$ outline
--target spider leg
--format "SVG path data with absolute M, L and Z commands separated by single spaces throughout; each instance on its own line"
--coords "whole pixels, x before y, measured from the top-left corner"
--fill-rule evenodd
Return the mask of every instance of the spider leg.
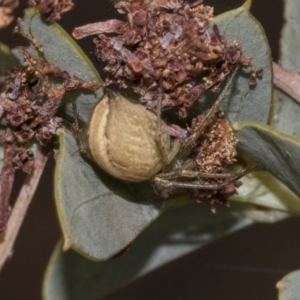
M 224 174 L 202 173 L 203 172 L 192 171 L 186 170 L 186 172 L 179 176 L 175 177 L 174 171 L 169 173 L 161 174 L 155 177 L 153 180 L 155 183 L 165 188 L 182 188 L 195 189 L 212 190 L 216 190 L 226 186 L 231 183 L 233 183 L 248 173 L 258 169 L 260 167 L 255 165 L 255 167 L 245 170 L 237 172 L 233 174 L 226 173 Z M 188 182 L 184 182 L 176 181 L 172 180 L 179 177 L 188 178 L 208 178 L 223 179 L 229 179 L 222 183 L 210 184 L 206 184 L 203 180 L 199 180 Z M 167 177 L 170 173 L 173 177 Z M 218 175 L 216 176 L 209 176 L 211 175 Z M 200 176 L 204 174 L 206 176 Z
M 207 126 L 211 119 L 216 113 L 222 101 L 225 97 L 228 90 L 232 83 L 232 82 L 237 70 L 237 68 L 235 68 L 232 73 L 225 87 L 221 93 L 208 112 L 201 123 L 196 128 L 194 133 L 188 137 L 187 137 L 181 150 L 182 156 L 187 156 L 189 153 L 192 145 L 199 137 L 205 127 Z
M 155 137 L 155 141 L 158 146 L 160 152 L 162 157 L 163 164 L 165 165 L 169 165 L 177 155 L 180 151 L 182 142 L 178 139 L 175 139 L 172 143 L 170 149 L 166 149 L 165 146 L 164 142 L 162 139 L 163 126 L 161 117 L 162 105 L 162 91 L 161 82 L 160 80 L 159 96 L 157 102 L 156 114 L 157 116 L 157 128 Z
M 81 134 L 81 130 L 79 124 L 79 117 L 77 109 L 77 106 L 75 102 L 76 101 L 72 101 L 72 108 L 74 116 L 74 123 L 73 125 L 74 135 L 76 139 L 80 153 L 83 155 L 84 155 L 93 160 L 93 159 L 90 154 L 86 147 Z
M 164 179 L 175 179 L 180 177 L 185 178 L 195 178 L 199 179 L 204 178 L 227 179 L 231 179 L 236 177 L 243 176 L 248 173 L 254 171 L 254 168 L 251 168 L 251 169 L 239 171 L 234 173 L 209 173 L 205 172 L 182 169 L 180 169 L 174 170 L 170 172 L 158 174 L 160 175 L 158 176 Z

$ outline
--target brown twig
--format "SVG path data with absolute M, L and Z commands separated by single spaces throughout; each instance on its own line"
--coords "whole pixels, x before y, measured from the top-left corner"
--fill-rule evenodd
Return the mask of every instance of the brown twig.
M 45 166 L 48 158 L 44 153 L 40 152 L 37 156 L 35 160 L 35 165 L 32 174 L 27 176 L 14 206 L 10 217 L 7 223 L 6 229 L 0 237 L 0 271 L 8 258 L 12 255 L 14 243 L 18 234 L 20 228 L 37 187 Z
M 5 144 L 4 147 L 4 157 L 3 166 L 0 173 L 0 231 L 1 233 L 5 229 L 7 220 L 9 216 L 9 202 L 15 177 L 15 169 L 12 162 L 11 158 L 13 147 L 9 144 Z
M 300 103 L 300 76 L 297 72 L 283 68 L 277 64 L 273 62 L 273 72 L 274 76 L 273 81 L 274 85 L 285 92 L 293 98 L 299 103 Z

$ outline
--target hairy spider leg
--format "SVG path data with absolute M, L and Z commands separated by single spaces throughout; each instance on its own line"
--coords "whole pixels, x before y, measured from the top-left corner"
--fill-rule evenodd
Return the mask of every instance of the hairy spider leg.
M 230 180 L 240 176 L 244 176 L 246 171 L 246 174 L 255 170 L 258 170 L 259 168 L 258 166 L 254 166 L 254 167 L 244 170 L 233 173 L 211 173 L 198 171 L 190 170 L 182 168 L 166 173 L 162 173 L 157 176 L 163 179 L 166 179 L 171 180 L 169 179 L 184 178 L 195 178 L 199 179 L 203 178 L 224 179 L 230 179 Z
M 183 182 L 171 180 L 163 178 L 162 177 L 164 176 L 159 175 L 154 178 L 153 181 L 160 186 L 166 188 L 183 188 L 194 189 L 213 190 L 217 190 L 227 186 L 231 183 L 235 182 L 242 177 L 251 172 L 259 168 L 256 165 L 255 167 L 236 173 L 231 176 L 230 179 L 222 183 L 210 184 L 206 184 L 202 181 L 196 180 L 198 181 L 187 182 Z M 217 174 L 220 175 L 222 174 Z
M 86 147 L 81 134 L 81 130 L 79 124 L 79 116 L 76 103 L 75 101 L 72 101 L 72 107 L 74 118 L 74 122 L 73 127 L 72 125 L 74 131 L 74 135 L 76 139 L 80 153 L 83 155 L 87 156 L 90 159 L 94 161 L 93 157 L 90 154 Z
M 193 143 L 197 140 L 203 131 L 203 130 L 208 124 L 213 116 L 215 115 L 219 108 L 219 106 L 226 95 L 230 86 L 231 86 L 233 79 L 237 71 L 237 68 L 235 68 L 232 73 L 225 87 L 219 96 L 206 115 L 203 120 L 196 128 L 194 133 L 188 137 L 187 137 L 182 146 L 181 152 L 181 156 L 188 156 L 191 150 L 191 147 Z
M 180 151 L 182 144 L 180 140 L 179 139 L 175 139 L 175 140 L 171 142 L 171 146 L 170 149 L 166 149 L 161 137 L 162 137 L 162 134 L 163 128 L 161 116 L 162 106 L 162 82 L 160 79 L 159 96 L 157 102 L 156 112 L 157 118 L 157 128 L 156 132 L 155 141 L 157 145 L 162 157 L 162 161 L 165 166 L 169 165 L 175 158 Z

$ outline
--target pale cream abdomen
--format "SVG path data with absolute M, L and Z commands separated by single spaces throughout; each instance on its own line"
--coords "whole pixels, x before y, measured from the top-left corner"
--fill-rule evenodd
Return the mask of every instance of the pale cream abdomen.
M 148 180 L 155 176 L 163 167 L 161 153 L 155 140 L 157 125 L 157 118 L 155 114 L 145 108 L 143 105 L 134 103 L 128 100 L 121 95 L 110 92 L 97 104 L 92 113 L 89 121 L 88 130 L 88 141 L 91 154 L 97 163 L 106 171 L 113 176 L 126 181 L 138 182 Z M 170 146 L 170 138 L 164 129 L 161 137 L 168 152 Z M 166 126 L 163 122 L 163 130 Z

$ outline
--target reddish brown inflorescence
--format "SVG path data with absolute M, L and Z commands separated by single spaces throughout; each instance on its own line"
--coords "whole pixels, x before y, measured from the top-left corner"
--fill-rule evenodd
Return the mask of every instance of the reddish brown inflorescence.
M 177 107 L 180 117 L 185 118 L 187 114 L 187 109 L 199 100 L 204 91 L 216 87 L 236 65 L 248 66 L 252 59 L 243 57 L 241 48 L 238 42 L 228 45 L 226 39 L 220 34 L 216 25 L 210 29 L 209 24 L 213 17 L 213 7 L 202 5 L 202 0 L 192 3 L 188 3 L 181 0 L 131 0 L 115 2 L 115 6 L 120 13 L 127 15 L 127 21 L 113 20 L 87 25 L 77 28 L 73 32 L 74 38 L 80 38 L 93 34 L 98 34 L 94 41 L 96 46 L 96 57 L 107 64 L 105 68 L 108 74 L 107 83 L 116 82 L 122 87 L 130 87 L 138 94 L 141 102 L 146 104 L 148 108 L 153 109 L 156 105 L 158 97 L 162 97 L 162 109 Z
M 19 5 L 19 0 L 0 0 L 0 29 L 4 28 L 10 25 L 10 23 L 14 20 L 14 16 L 13 15 L 14 11 Z
M 236 147 L 238 142 L 228 121 L 220 110 L 211 120 L 193 147 L 192 157 L 194 158 L 197 164 L 197 170 L 208 173 L 222 173 L 226 172 L 227 168 L 235 162 L 237 154 Z M 192 191 L 194 198 L 199 202 L 206 201 L 210 201 L 212 211 L 215 212 L 216 204 L 228 205 L 228 197 L 236 193 L 236 188 L 240 186 L 241 182 L 237 181 L 221 189 L 215 190 L 196 189 Z M 194 118 L 190 129 L 191 134 L 194 130 L 204 117 L 204 115 L 199 115 L 198 117 Z M 223 184 L 227 179 L 219 179 L 213 178 L 211 179 L 206 179 L 204 184 Z
M 57 116 L 57 111 L 66 92 L 72 90 L 82 87 L 94 90 L 99 87 L 99 83 L 87 83 L 75 77 L 71 77 L 67 73 L 52 65 L 44 59 L 39 59 L 35 57 L 24 47 L 18 47 L 19 51 L 23 54 L 24 60 L 23 66 L 16 67 L 8 71 L 4 85 L 0 94 L 0 118 L 6 122 L 6 131 L 2 143 L 13 145 L 12 151 L 10 153 L 14 167 L 22 169 L 25 173 L 30 173 L 33 165 L 33 156 L 31 151 L 26 149 L 29 143 L 36 139 L 42 147 L 46 147 L 56 134 L 56 129 L 62 126 L 62 119 Z M 61 84 L 57 84 L 59 80 Z
M 29 6 L 36 7 L 38 7 L 42 14 L 44 14 L 48 22 L 53 22 L 58 20 L 61 19 L 62 14 L 66 13 L 72 9 L 74 5 L 72 0 L 28 0 Z

